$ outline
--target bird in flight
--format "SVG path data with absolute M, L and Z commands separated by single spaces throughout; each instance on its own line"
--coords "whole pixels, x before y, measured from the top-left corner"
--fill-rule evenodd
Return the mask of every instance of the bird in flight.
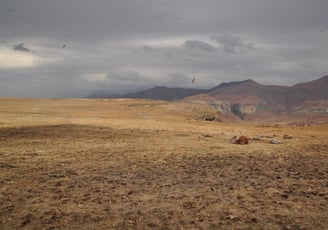
M 8 10 L 9 12 L 13 12 L 15 8 L 9 8 Z
M 193 84 L 195 82 L 195 78 L 193 78 L 191 83 Z
M 65 43 L 63 46 L 62 44 L 62 48 L 65 48 L 66 47 Z

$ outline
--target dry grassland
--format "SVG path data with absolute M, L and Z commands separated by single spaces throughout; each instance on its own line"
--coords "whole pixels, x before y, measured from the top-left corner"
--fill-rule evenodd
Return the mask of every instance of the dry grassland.
M 202 121 L 198 119 L 210 109 L 201 106 L 155 101 L 120 99 L 0 99 L 0 229 L 328 229 L 328 125 L 302 127 L 227 123 Z M 235 145 L 228 142 L 234 135 L 244 135 L 251 137 L 265 136 L 257 140 L 250 140 L 250 145 Z M 272 135 L 284 144 L 269 144 Z M 285 134 L 292 135 L 292 139 L 282 139 Z

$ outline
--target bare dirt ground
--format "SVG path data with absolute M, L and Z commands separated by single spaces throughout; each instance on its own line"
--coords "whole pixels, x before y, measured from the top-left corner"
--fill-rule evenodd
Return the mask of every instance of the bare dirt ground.
M 202 121 L 198 119 L 207 109 L 184 104 L 142 100 L 50 99 L 0 99 L 0 229 L 328 229 L 328 126 L 294 126 L 241 124 Z M 261 136 L 265 138 L 250 140 L 250 145 L 235 145 L 228 142 L 234 135 L 245 135 L 251 138 Z M 284 143 L 275 145 L 269 143 L 273 136 Z M 292 139 L 282 139 L 285 134 L 291 135 Z

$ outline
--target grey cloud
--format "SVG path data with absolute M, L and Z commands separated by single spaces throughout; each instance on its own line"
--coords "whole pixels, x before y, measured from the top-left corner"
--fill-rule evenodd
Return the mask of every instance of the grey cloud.
M 107 73 L 103 78 L 97 79 L 93 79 L 89 80 L 89 78 L 77 79 L 78 85 L 79 87 L 90 91 L 90 93 L 98 91 L 103 91 L 110 92 L 110 94 L 116 94 L 118 95 L 127 93 L 132 92 L 138 89 L 143 89 L 154 86 L 152 81 L 147 77 L 136 71 L 130 70 L 114 70 Z
M 109 72 L 107 75 L 107 79 L 111 81 L 122 82 L 134 82 L 145 81 L 145 78 L 137 72 L 133 71 L 118 71 L 116 72 Z
M 188 57 L 185 57 L 184 60 L 185 62 L 192 63 L 196 63 L 196 60 L 192 58 Z
M 89 90 L 82 87 L 78 87 L 76 84 L 79 78 L 77 74 L 73 73 L 69 73 L 66 71 L 48 72 L 50 71 L 45 70 L 26 68 L 20 68 L 16 70 L 7 70 L 1 71 L 0 80 L 0 96 L 23 97 L 79 97 L 88 95 Z
M 149 52 L 153 50 L 153 48 L 149 46 L 144 46 L 143 45 L 142 50 Z
M 19 51 L 26 52 L 30 52 L 30 49 L 29 49 L 25 47 L 24 48 L 24 43 L 20 43 L 20 44 L 14 46 L 14 50 Z
M 146 46 L 139 47 L 135 49 L 133 49 L 131 53 L 134 54 L 138 54 L 140 52 L 149 52 L 153 51 L 153 48 L 150 46 L 144 45 Z
M 143 46 L 142 49 L 146 51 L 151 51 L 154 49 L 152 47 L 148 46 Z
M 166 78 L 165 78 L 167 82 L 165 84 L 166 86 L 175 87 L 180 86 L 182 87 L 188 85 L 186 84 L 190 82 L 190 77 L 183 73 L 169 73 Z
M 182 20 L 181 16 L 177 15 L 179 14 L 174 13 L 174 11 L 168 7 L 163 6 L 161 7 L 155 7 L 152 9 L 151 10 L 150 15 L 150 19 L 157 21 L 178 21 Z
M 196 40 L 188 40 L 184 42 L 184 47 L 188 49 L 197 49 L 209 52 L 211 52 L 215 51 L 215 47 L 208 43 L 202 41 Z
M 12 95 L 27 96 L 84 96 L 88 92 L 100 89 L 106 89 L 112 91 L 133 91 L 138 88 L 156 85 L 183 86 L 193 73 L 199 73 L 195 87 L 209 88 L 223 81 L 240 80 L 251 78 L 259 82 L 269 84 L 290 84 L 313 79 L 328 73 L 328 37 L 327 16 L 328 0 L 277 0 L 273 1 L 253 0 L 202 0 L 167 0 L 163 1 L 145 0 L 132 1 L 128 0 L 59 0 L 55 1 L 33 0 L 26 1 L 16 0 L 2 0 L 0 4 L 0 8 L 5 10 L 0 15 L 0 63 L 7 61 L 6 65 L 0 65 L 0 96 Z M 39 58 L 28 68 L 11 68 L 18 62 L 27 63 L 33 55 Z M 99 81 L 89 81 L 84 77 L 94 74 L 100 78 Z M 12 50 L 11 44 L 18 44 L 18 50 Z M 31 50 L 29 55 L 22 55 L 25 49 Z M 11 14 L 6 10 L 16 8 Z M 65 50 L 60 46 L 67 44 Z M 210 42 L 202 38 L 211 38 Z M 27 47 L 20 42 L 26 42 Z
M 170 60 L 174 58 L 174 54 L 170 51 L 169 51 L 165 53 L 165 56 L 166 60 Z
M 212 36 L 213 41 L 214 40 L 222 46 L 224 50 L 225 51 L 229 53 L 237 53 L 244 52 L 256 49 L 254 45 L 252 43 L 243 41 L 241 37 L 237 36 L 229 35 L 215 35 L 217 36 Z

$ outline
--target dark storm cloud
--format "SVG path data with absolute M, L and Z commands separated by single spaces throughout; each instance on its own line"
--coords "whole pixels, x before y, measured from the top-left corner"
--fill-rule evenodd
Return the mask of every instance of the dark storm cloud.
M 327 2 L 323 0 L 308 1 L 304 0 L 274 1 L 245 0 L 229 1 L 213 1 L 207 0 L 200 2 L 195 0 L 167 1 L 162 2 L 149 0 L 130 1 L 126 0 L 96 0 L 91 2 L 84 0 L 60 0 L 54 1 L 32 0 L 28 1 L 10 0 L 5 0 L 0 4 L 4 5 L 3 9 L 15 7 L 15 14 L 1 14 L 1 28 L 12 36 L 16 35 L 20 36 L 36 34 L 43 37 L 48 37 L 78 39 L 101 39 L 126 38 L 126 36 L 161 36 L 175 34 L 211 33 L 215 30 L 249 32 L 263 31 L 270 32 L 288 31 L 297 32 L 306 28 L 326 27 L 326 16 Z
M 19 51 L 26 52 L 30 52 L 30 49 L 29 49 L 25 47 L 24 48 L 24 43 L 20 43 L 20 44 L 14 46 L 14 50 Z
M 267 84 L 292 84 L 315 79 L 328 73 L 328 34 L 327 17 L 328 1 L 324 0 L 236 0 L 232 1 L 226 0 L 168 0 L 164 1 L 144 0 L 133 1 L 129 0 L 59 0 L 55 1 L 33 0 L 24 1 L 18 0 L 2 0 L 0 4 L 0 42 L 0 56 L 0 96 L 12 95 L 27 96 L 84 96 L 95 90 L 126 91 L 156 85 L 191 87 L 189 84 L 195 73 L 200 74 L 193 87 L 209 88 L 224 81 L 241 80 L 248 78 Z

